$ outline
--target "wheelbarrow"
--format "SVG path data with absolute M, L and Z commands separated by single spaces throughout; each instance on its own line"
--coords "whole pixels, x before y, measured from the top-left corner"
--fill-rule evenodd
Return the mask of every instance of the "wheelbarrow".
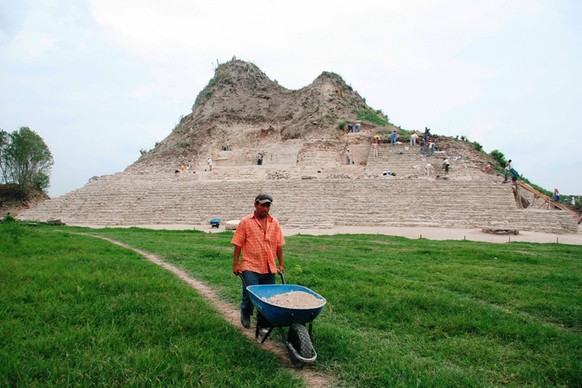
M 319 315 L 326 303 L 325 298 L 306 287 L 298 285 L 286 285 L 284 275 L 280 273 L 283 284 L 255 285 L 247 286 L 247 290 L 251 301 L 256 308 L 271 325 L 270 327 L 262 328 L 257 325 L 255 335 L 258 340 L 260 329 L 267 329 L 267 332 L 260 342 L 265 342 L 274 328 L 277 328 L 288 351 L 291 362 L 294 366 L 299 366 L 305 363 L 313 363 L 317 357 L 317 353 L 313 347 L 311 339 L 312 338 L 313 320 Z M 270 303 L 267 299 L 277 295 L 294 291 L 301 291 L 312 295 L 316 298 L 321 300 L 321 305 L 317 307 L 303 308 L 291 308 L 283 307 Z M 287 333 L 284 328 L 288 328 Z M 309 329 L 305 326 L 308 325 Z

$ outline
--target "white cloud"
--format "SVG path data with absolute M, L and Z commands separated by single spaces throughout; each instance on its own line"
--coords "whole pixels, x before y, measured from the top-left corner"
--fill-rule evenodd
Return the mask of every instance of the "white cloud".
M 88 177 L 121 171 L 138 158 L 140 148 L 148 149 L 168 135 L 181 116 L 189 113 L 197 94 L 211 78 L 218 59 L 222 63 L 234 56 L 255 63 L 271 78 L 288 88 L 298 89 L 312 82 L 323 71 L 337 72 L 375 108 L 384 110 L 395 123 L 412 130 L 430 126 L 436 134 L 464 135 L 483 144 L 488 151 L 497 148 L 512 156 L 525 175 L 561 187 L 576 182 L 570 189 L 582 194 L 582 182 L 561 175 L 564 167 L 582 164 L 572 147 L 582 141 L 576 118 L 582 83 L 580 78 L 582 25 L 575 16 L 581 5 L 543 0 L 494 0 L 483 2 L 452 0 L 414 0 L 310 1 L 280 2 L 269 0 L 236 1 L 166 0 L 88 0 L 53 0 L 42 2 L 9 0 L 0 4 L 0 84 L 12 93 L 0 95 L 0 127 L 11 131 L 24 124 L 50 140 L 55 156 L 51 194 L 61 194 L 85 183 Z M 548 133 L 567 132 L 570 145 L 544 140 Z

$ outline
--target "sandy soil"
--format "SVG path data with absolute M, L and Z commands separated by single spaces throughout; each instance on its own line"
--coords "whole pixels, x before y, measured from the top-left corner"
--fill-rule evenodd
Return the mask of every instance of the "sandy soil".
M 582 245 L 582 227 L 579 227 L 579 232 L 575 234 L 554 234 L 524 231 L 520 231 L 518 235 L 498 235 L 481 232 L 481 229 L 459 229 L 424 227 L 374 227 L 347 226 L 328 229 L 303 229 L 283 228 L 284 236 L 299 235 L 367 234 L 377 234 L 399 236 L 413 239 L 424 238 L 432 240 L 464 240 L 496 243 L 519 242 L 548 243 L 556 243 L 576 245 Z M 217 228 L 212 228 L 208 225 L 169 225 L 132 225 L 139 227 L 150 229 L 183 230 L 198 230 L 213 233 L 225 231 L 224 224 Z M 88 225 L 78 225 L 93 228 L 99 228 L 104 226 Z M 114 227 L 131 227 L 117 225 Z

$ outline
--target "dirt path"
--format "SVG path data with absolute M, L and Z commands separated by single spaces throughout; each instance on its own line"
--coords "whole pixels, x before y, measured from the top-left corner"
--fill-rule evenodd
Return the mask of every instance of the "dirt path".
M 327 387 L 332 386 L 333 379 L 315 371 L 306 366 L 301 369 L 293 368 L 289 360 L 287 350 L 283 348 L 280 344 L 268 341 L 260 345 L 256 343 L 254 334 L 255 332 L 254 328 L 250 329 L 244 329 L 240 324 L 239 308 L 229 304 L 220 299 L 215 290 L 202 282 L 193 278 L 183 270 L 169 263 L 150 253 L 109 238 L 101 236 L 83 233 L 77 233 L 79 234 L 101 239 L 124 248 L 131 250 L 141 255 L 151 262 L 169 271 L 189 285 L 207 299 L 229 323 L 235 327 L 253 343 L 265 350 L 275 354 L 279 359 L 295 376 L 304 380 L 307 387 Z

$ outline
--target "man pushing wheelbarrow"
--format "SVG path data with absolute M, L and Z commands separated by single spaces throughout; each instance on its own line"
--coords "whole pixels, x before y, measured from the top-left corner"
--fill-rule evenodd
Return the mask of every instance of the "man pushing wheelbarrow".
M 246 288 L 248 286 L 263 284 L 275 284 L 275 274 L 284 272 L 283 246 L 285 242 L 278 220 L 269 214 L 273 198 L 266 194 L 260 194 L 255 199 L 254 204 L 255 210 L 240 221 L 231 242 L 234 246 L 234 254 L 233 271 L 234 275 L 241 276 L 242 282 L 241 321 L 242 326 L 248 329 L 251 327 L 251 319 L 254 308 Z M 257 327 L 262 328 L 263 332 L 258 334 L 265 335 L 270 325 L 259 312 L 257 316 Z M 278 262 L 278 269 L 275 261 L 276 257 Z
M 256 339 L 262 344 L 274 328 L 278 328 L 285 343 L 292 363 L 297 366 L 315 361 L 317 355 L 311 343 L 312 322 L 318 316 L 326 302 L 322 296 L 303 286 L 285 284 L 283 252 L 282 248 L 285 243 L 279 222 L 269 214 L 273 200 L 271 196 L 262 193 L 254 199 L 255 211 L 241 220 L 231 241 L 234 246 L 233 273 L 242 279 L 241 324 L 247 329 L 251 327 L 251 318 L 255 306 L 257 311 Z M 299 304 L 289 305 L 285 303 L 292 297 L 301 299 Z M 277 271 L 281 277 L 282 285 L 275 284 L 275 275 Z M 307 306 L 305 297 L 309 298 L 311 304 Z M 284 327 L 289 327 L 286 335 Z M 278 260 L 278 269 L 274 259 Z M 309 323 L 309 331 L 305 327 Z

